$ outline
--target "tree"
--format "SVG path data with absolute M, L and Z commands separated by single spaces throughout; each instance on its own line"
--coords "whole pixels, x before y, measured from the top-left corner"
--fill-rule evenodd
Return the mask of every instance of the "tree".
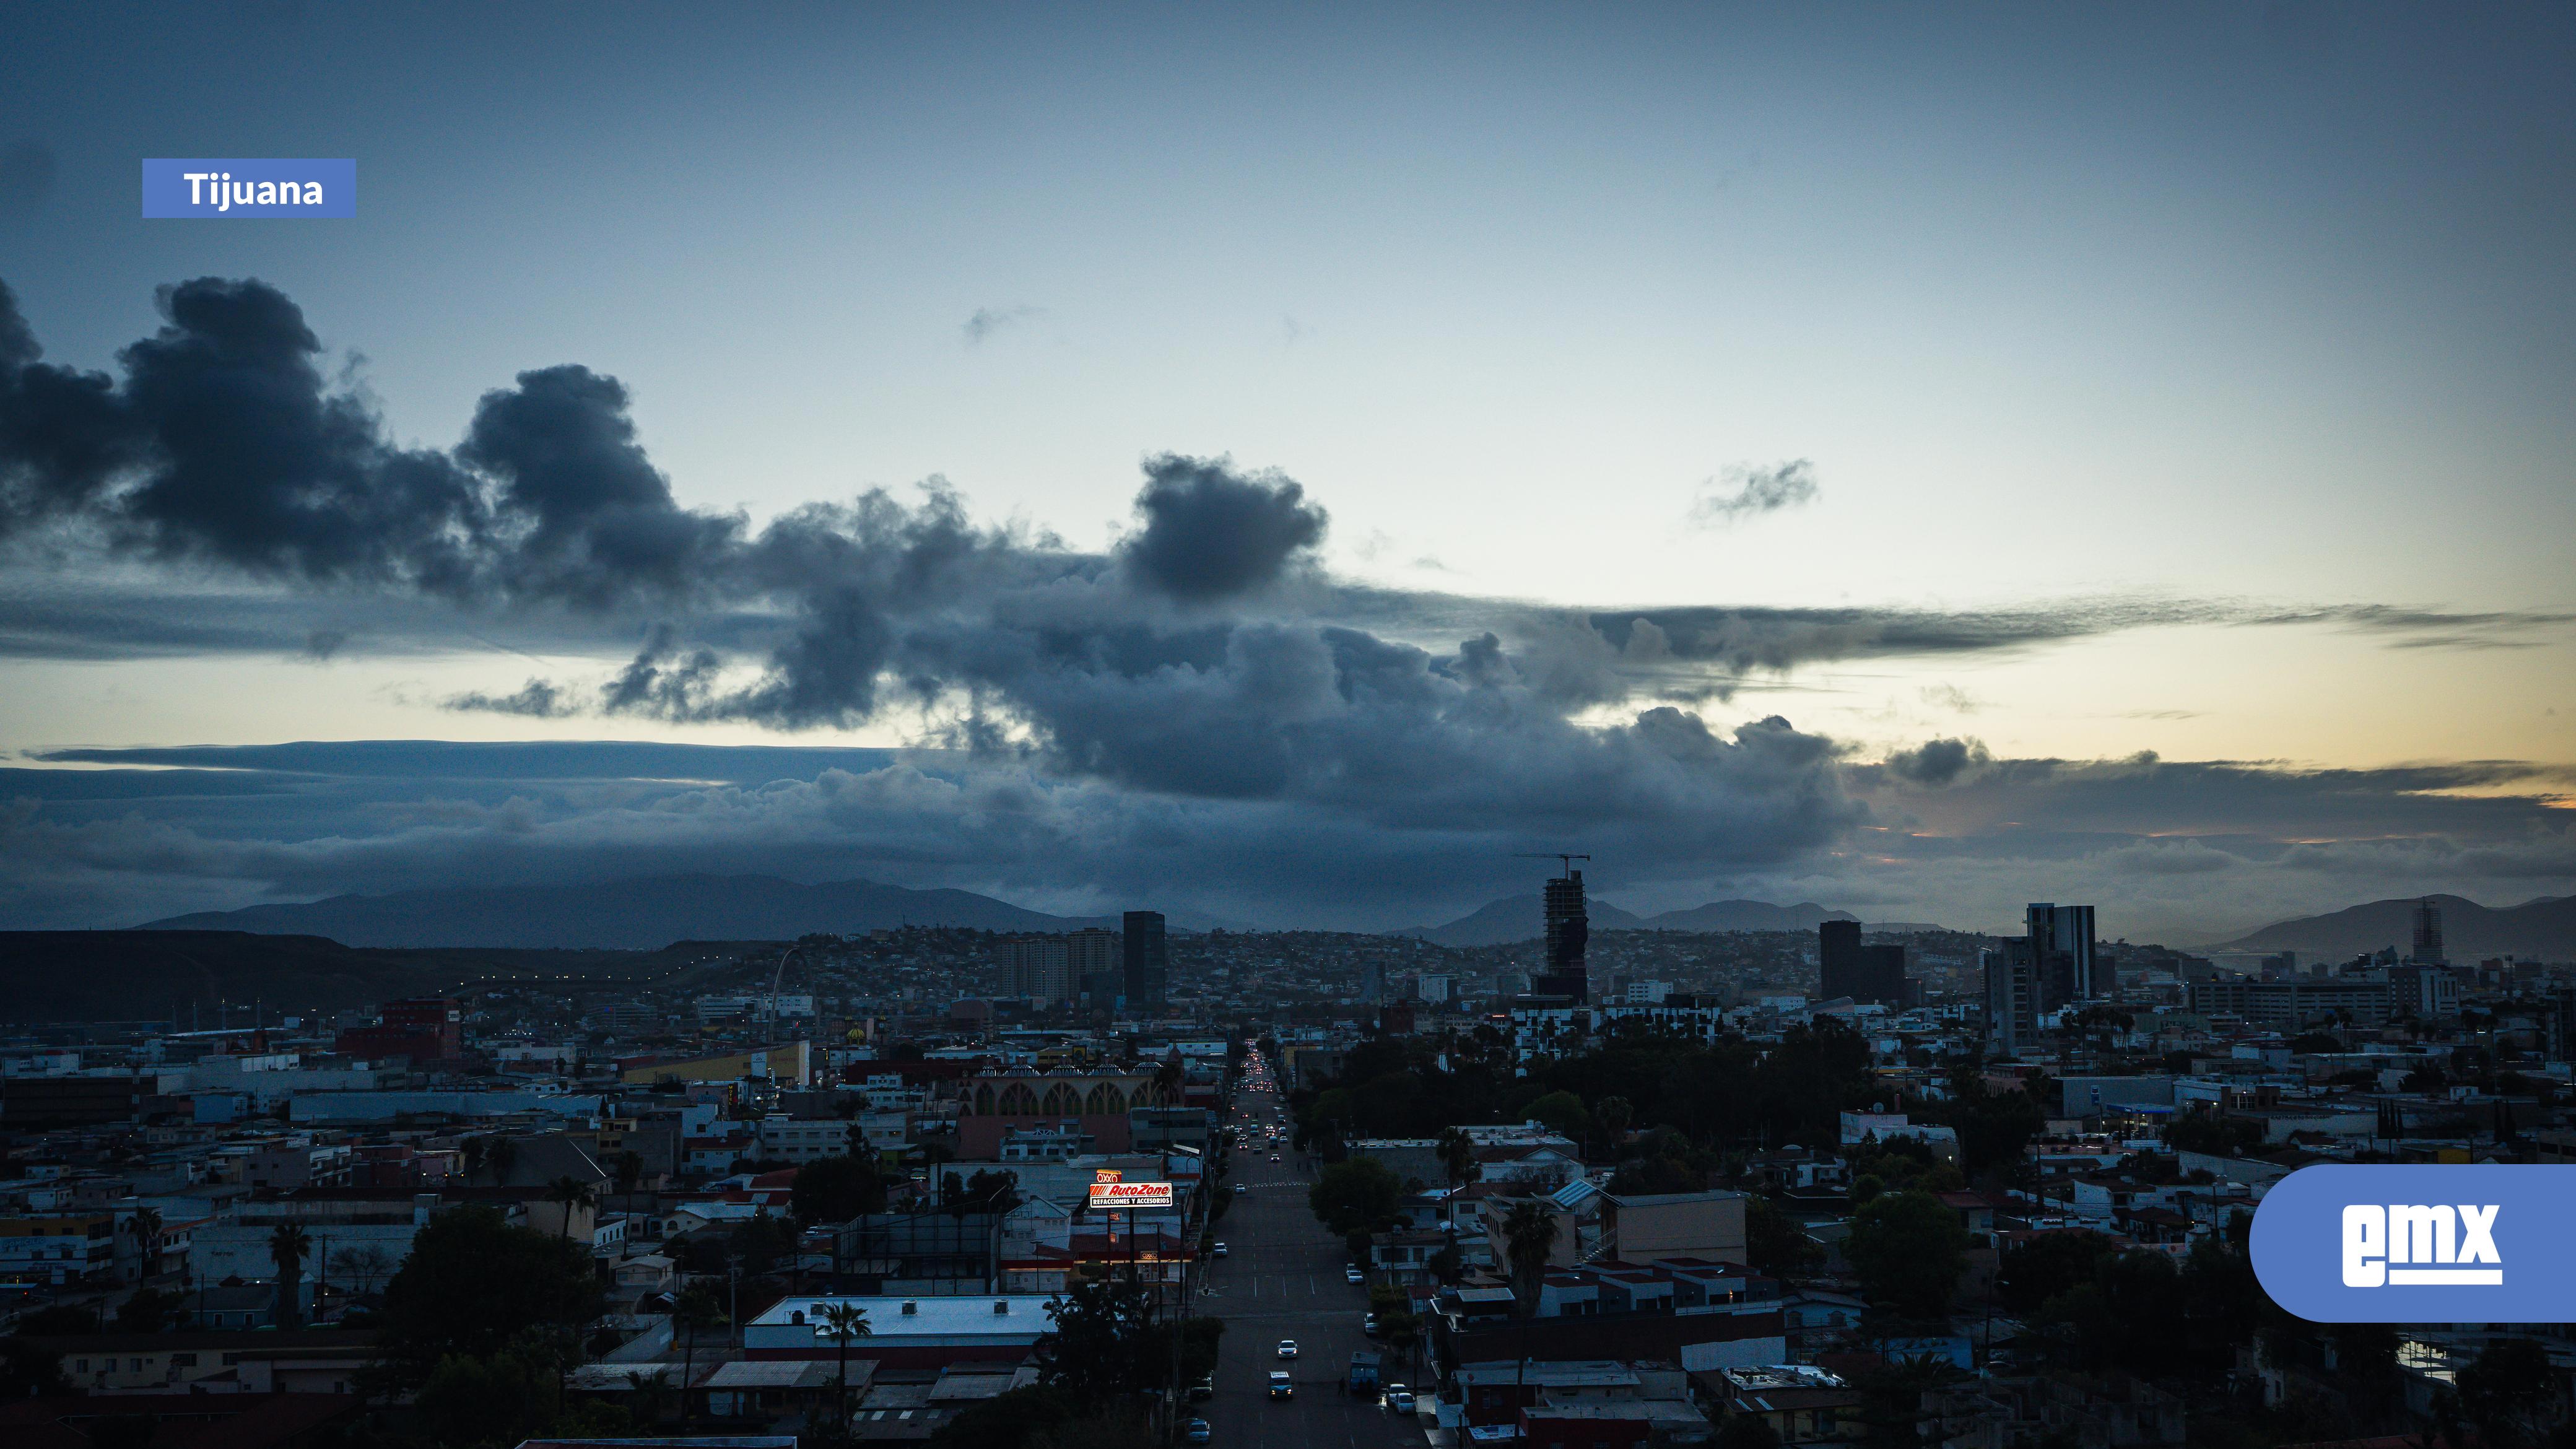
M 1754 1193 L 1746 1199 L 1746 1232 L 1747 1254 L 1751 1266 L 1765 1275 L 1784 1278 L 1806 1270 L 1822 1257 L 1822 1251 L 1799 1222 L 1789 1217 L 1769 1197 Z
M 821 1311 L 821 1326 L 835 1343 L 837 1352 L 836 1392 L 839 1430 L 846 1437 L 849 1427 L 849 1404 L 847 1392 L 847 1363 L 849 1344 L 853 1339 L 871 1336 L 872 1329 L 863 1307 L 850 1303 L 840 1302 L 827 1305 Z
M 1060 1441 L 1058 1432 L 1074 1418 L 1074 1408 L 1065 1392 L 1053 1385 L 1036 1384 L 973 1403 L 942 1426 L 929 1438 L 930 1449 L 1014 1449 Z
M 1767 1419 L 1755 1414 L 1735 1413 L 1725 1417 L 1714 1437 L 1715 1449 L 1780 1449 L 1781 1438 Z
M 496 1210 L 477 1205 L 436 1213 L 415 1237 L 411 1254 L 385 1288 L 379 1343 L 390 1388 L 418 1387 L 443 1358 L 456 1356 L 487 1360 L 533 1329 L 581 1323 L 597 1313 L 600 1295 L 591 1254 L 554 1237 L 507 1223 Z
M 578 1210 L 597 1207 L 598 1193 L 592 1185 L 570 1175 L 563 1175 L 553 1180 L 545 1194 L 547 1200 L 558 1205 L 562 1211 L 562 1237 L 567 1243 L 571 1242 L 574 1219 Z
M 1351 1158 L 1325 1167 L 1309 1190 L 1308 1199 L 1311 1212 L 1336 1235 L 1380 1231 L 1393 1222 L 1401 1208 L 1404 1188 L 1394 1172 L 1372 1157 Z
M 1592 1117 L 1585 1107 L 1582 1098 L 1569 1091 L 1558 1091 L 1539 1097 L 1525 1109 L 1527 1116 L 1559 1134 L 1579 1142 L 1587 1135 L 1592 1124 Z
M 625 1149 L 615 1155 L 612 1169 L 623 1212 L 631 1218 L 633 1207 L 633 1196 L 640 1183 L 645 1165 L 641 1154 L 631 1149 Z
M 631 1399 L 630 1412 L 638 1427 L 648 1431 L 664 1418 L 671 1396 L 671 1388 L 666 1371 L 657 1371 L 648 1375 L 640 1371 L 631 1371 L 626 1375 Z
M 275 1319 L 281 1329 L 292 1329 L 300 1326 L 302 1319 L 300 1283 L 304 1261 L 313 1248 L 310 1236 L 302 1226 L 287 1222 L 277 1227 L 270 1235 L 269 1247 L 276 1270 L 278 1291 Z
M 886 1186 L 873 1163 L 848 1154 L 816 1159 L 799 1168 L 791 1186 L 791 1213 L 800 1224 L 841 1223 L 886 1209 Z
M 1437 1140 L 1437 1151 L 1447 1183 L 1454 1188 L 1475 1179 L 1477 1171 L 1476 1149 L 1473 1140 L 1464 1132 L 1453 1126 L 1443 1129 Z
M 60 1356 L 41 1347 L 27 1336 L 22 1322 L 20 1334 L 0 1338 L 0 1401 L 30 1398 L 66 1396 L 76 1391 L 62 1370 Z
M 1634 1105 L 1624 1096 L 1613 1095 L 1600 1099 L 1593 1111 L 1594 1124 L 1602 1135 L 1607 1154 L 1613 1159 L 1617 1157 L 1627 1131 L 1634 1119 Z
M 723 1302 L 710 1283 L 698 1283 L 685 1286 L 674 1302 L 673 1320 L 685 1333 L 684 1358 L 684 1374 L 681 1384 L 683 1416 L 688 1412 L 686 1394 L 694 1382 L 694 1354 L 696 1337 L 701 1330 L 725 1323 L 726 1314 Z
M 519 1154 L 515 1141 L 507 1136 L 493 1135 L 486 1142 L 481 1155 L 495 1185 L 505 1185 L 515 1169 Z
M 119 1306 L 115 1315 L 115 1329 L 121 1333 L 152 1333 L 161 1331 L 184 1305 L 183 1296 L 147 1287 L 139 1290 Z
M 2545 1349 L 2533 1339 L 2507 1337 L 2490 1341 L 2474 1361 L 2459 1371 L 2458 1389 L 2463 1409 L 2489 1442 L 2500 1444 L 2527 1442 L 2536 1438 L 2537 1422 L 2552 1398 L 2556 1377 Z
M 162 1216 L 156 1209 L 146 1206 L 135 1209 L 131 1221 L 143 1260 L 143 1273 L 148 1277 L 160 1272 L 160 1254 L 164 1224 Z
M 1036 1342 L 1041 1381 L 1063 1392 L 1078 1412 L 1086 1416 L 1105 1412 L 1157 1381 L 1164 1359 L 1144 1350 L 1150 1339 L 1147 1302 L 1139 1285 L 1122 1278 L 1103 1278 L 1077 1283 L 1053 1302 L 1054 1328 Z
M 1946 1312 L 1952 1292 L 1963 1269 L 1968 1236 L 1956 1213 L 1927 1192 L 1908 1190 L 1883 1195 L 1855 1212 L 1844 1250 L 1868 1296 L 1911 1318 L 1934 1318 Z
M 2116 1246 L 2107 1236 L 2089 1230 L 2077 1229 L 2036 1234 L 2004 1252 L 1998 1265 L 1997 1293 L 2006 1308 L 2021 1315 L 2036 1312 L 2049 1301 L 2097 1278 L 2102 1265 L 2116 1252 Z

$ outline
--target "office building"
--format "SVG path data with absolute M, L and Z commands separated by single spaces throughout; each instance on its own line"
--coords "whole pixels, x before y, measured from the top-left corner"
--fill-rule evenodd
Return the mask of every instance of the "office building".
M 1910 1004 L 1905 976 L 1905 950 L 1901 944 L 1863 945 L 1860 925 L 1857 921 L 1825 921 L 1819 927 L 1820 994 L 1824 999 L 1847 998 L 1859 1003 L 1874 1003 L 1900 1009 Z
M 1980 953 L 1985 978 L 1986 1038 L 1988 1055 L 2012 1056 L 2038 1043 L 2039 987 L 2029 940 L 2005 940 L 1999 948 Z
M 1129 1009 L 1159 1011 L 1167 1004 L 1168 954 L 1165 917 L 1156 911 L 1134 910 L 1123 914 L 1123 985 Z
M 1588 1000 L 1588 972 L 1587 968 L 1588 920 L 1582 874 L 1568 865 L 1565 875 L 1546 881 L 1543 895 L 1546 968 L 1534 984 L 1535 995 L 1566 997 L 1578 1005 Z
M 2098 952 L 2094 907 L 2031 903 L 2026 910 L 2026 940 L 2040 991 L 2039 1010 L 2045 1013 L 2075 1002 L 2106 999 L 2116 994 L 2112 962 Z

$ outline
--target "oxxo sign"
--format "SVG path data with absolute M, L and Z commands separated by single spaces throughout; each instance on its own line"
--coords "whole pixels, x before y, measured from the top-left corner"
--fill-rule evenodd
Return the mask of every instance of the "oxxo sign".
M 2250 1242 L 2253 1266 L 2265 1291 L 2288 1312 L 2318 1322 L 2576 1322 L 2576 1236 L 2567 1231 L 2576 1212 L 2576 1165 L 2331 1165 L 2300 1169 L 2273 1186 L 2256 1212 Z

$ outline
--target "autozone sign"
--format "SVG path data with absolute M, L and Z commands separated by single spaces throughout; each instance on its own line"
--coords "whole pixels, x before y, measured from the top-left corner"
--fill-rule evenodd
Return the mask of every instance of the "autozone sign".
M 1170 1208 L 1174 1202 L 1173 1185 L 1168 1182 L 1127 1182 L 1093 1183 L 1089 1189 L 1089 1205 L 1094 1208 L 1117 1209 L 1152 1208 Z

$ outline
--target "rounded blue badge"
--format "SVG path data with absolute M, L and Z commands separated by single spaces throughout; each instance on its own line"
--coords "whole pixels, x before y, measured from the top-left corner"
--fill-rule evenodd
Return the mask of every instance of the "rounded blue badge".
M 2576 1165 L 2330 1165 L 2301 1168 L 2270 1188 L 2255 1214 L 2250 1237 L 2251 1262 L 2265 1291 L 2287 1312 L 2316 1322 L 2576 1322 Z

